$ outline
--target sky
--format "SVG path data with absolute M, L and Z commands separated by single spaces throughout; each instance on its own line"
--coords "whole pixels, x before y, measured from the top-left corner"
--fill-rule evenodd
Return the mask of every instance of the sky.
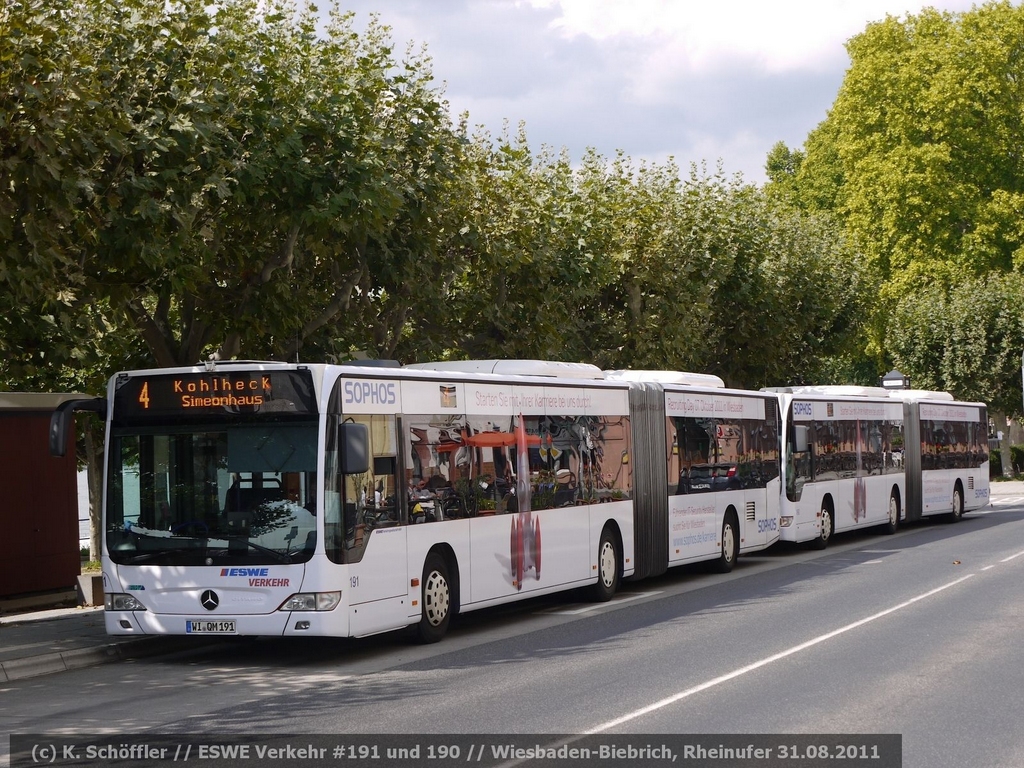
M 742 176 L 747 183 L 763 183 L 766 155 L 780 139 L 793 149 L 801 148 L 809 132 L 827 116 L 849 64 L 844 42 L 888 15 L 904 17 L 928 6 L 951 12 L 967 11 L 975 4 L 967 0 L 546 0 L 341 0 L 341 7 L 355 12 L 356 29 L 362 28 L 372 12 L 390 27 L 398 56 L 408 45 L 425 46 L 454 118 L 467 111 L 471 125 L 482 125 L 496 137 L 507 123 L 514 131 L 523 122 L 531 150 L 566 148 L 576 163 L 588 147 L 611 159 L 620 150 L 635 161 L 666 162 L 671 156 L 686 174 L 691 164 Z

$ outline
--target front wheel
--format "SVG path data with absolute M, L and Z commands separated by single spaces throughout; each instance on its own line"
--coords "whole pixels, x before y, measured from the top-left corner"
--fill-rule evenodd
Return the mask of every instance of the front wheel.
M 733 571 L 738 555 L 739 538 L 734 519 L 731 514 L 726 516 L 722 526 L 720 555 L 714 562 L 714 571 L 721 573 L 727 573 Z
M 592 589 L 592 597 L 597 602 L 606 602 L 612 598 L 617 591 L 620 579 L 619 554 L 616 540 L 613 534 L 607 529 L 602 532 L 598 550 L 598 580 Z
M 821 550 L 826 548 L 831 538 L 833 531 L 833 519 L 831 509 L 827 504 L 823 504 L 820 513 L 820 526 L 818 535 L 811 543 L 811 548 Z
M 439 554 L 432 552 L 427 557 L 424 565 L 421 595 L 421 604 L 422 608 L 421 619 L 417 627 L 417 638 L 424 643 L 434 643 L 440 641 L 446 633 L 450 624 L 452 608 L 452 593 L 447 564 Z

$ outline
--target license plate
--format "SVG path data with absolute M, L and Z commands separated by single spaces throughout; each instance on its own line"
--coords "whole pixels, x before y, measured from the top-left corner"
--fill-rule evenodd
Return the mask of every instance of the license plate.
M 235 620 L 186 620 L 186 634 L 236 634 Z

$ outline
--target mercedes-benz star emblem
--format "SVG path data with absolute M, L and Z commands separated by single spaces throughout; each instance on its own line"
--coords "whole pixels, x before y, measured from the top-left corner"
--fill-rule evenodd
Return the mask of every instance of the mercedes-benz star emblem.
M 219 604 L 219 599 L 216 593 L 212 590 L 207 590 L 202 593 L 200 600 L 203 607 L 210 611 L 215 610 Z

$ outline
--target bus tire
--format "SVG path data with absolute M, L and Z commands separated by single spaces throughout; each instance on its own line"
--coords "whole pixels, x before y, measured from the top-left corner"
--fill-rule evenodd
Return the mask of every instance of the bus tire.
M 822 550 L 826 548 L 832 537 L 834 524 L 833 514 L 830 506 L 827 501 L 823 501 L 820 513 L 820 525 L 818 535 L 811 542 L 811 548 L 817 550 Z
M 596 602 L 607 602 L 614 596 L 618 589 L 621 571 L 620 563 L 621 559 L 617 539 L 607 526 L 602 533 L 598 549 L 597 567 L 598 573 L 597 583 L 591 589 L 592 598 Z
M 951 523 L 956 523 L 962 519 L 964 511 L 964 500 L 962 486 L 958 480 L 955 484 L 952 497 L 952 503 L 953 507 L 951 512 L 946 517 L 947 521 Z
M 430 552 L 427 557 L 424 564 L 421 592 L 421 618 L 417 628 L 417 637 L 420 642 L 426 644 L 438 642 L 444 637 L 450 624 L 453 605 L 452 590 L 447 563 L 437 552 Z
M 896 533 L 898 529 L 901 512 L 900 502 L 898 494 L 894 488 L 890 497 L 888 513 L 888 519 L 886 523 L 883 527 L 884 533 L 891 535 Z
M 736 563 L 739 551 L 739 534 L 735 516 L 730 509 L 724 518 L 721 535 L 721 547 L 719 556 L 714 564 L 714 570 L 719 573 L 727 573 L 732 571 Z

